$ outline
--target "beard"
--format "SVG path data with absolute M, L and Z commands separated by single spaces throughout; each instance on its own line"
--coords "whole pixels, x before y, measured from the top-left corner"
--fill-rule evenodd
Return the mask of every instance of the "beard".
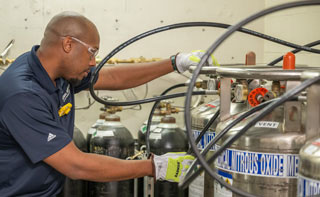
M 74 78 L 72 78 L 67 81 L 74 87 L 78 86 L 79 84 L 80 86 L 81 80 Z

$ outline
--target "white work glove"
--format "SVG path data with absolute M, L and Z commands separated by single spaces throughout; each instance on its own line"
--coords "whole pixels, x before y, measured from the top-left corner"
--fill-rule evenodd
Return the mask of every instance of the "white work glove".
M 191 66 L 197 66 L 205 52 L 204 50 L 196 50 L 189 53 L 178 53 L 177 55 L 173 56 L 171 56 L 171 62 L 175 70 L 176 70 L 180 73 L 182 73 L 186 71 Z M 219 66 L 219 64 L 215 57 L 211 54 L 204 66 Z
M 181 181 L 184 177 L 187 170 L 195 158 L 191 155 L 187 155 L 186 152 L 170 152 L 163 155 L 157 156 L 159 155 L 152 155 L 152 157 L 154 168 L 154 178 L 157 180 L 164 181 L 177 182 Z

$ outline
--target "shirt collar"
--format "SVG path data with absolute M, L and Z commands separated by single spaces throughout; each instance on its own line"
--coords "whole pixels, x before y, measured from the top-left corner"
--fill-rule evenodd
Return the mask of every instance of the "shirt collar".
M 39 45 L 36 45 L 32 47 L 30 55 L 28 58 L 29 64 L 34 73 L 36 78 L 41 86 L 48 91 L 49 94 L 51 94 L 58 90 L 59 89 L 55 87 L 49 76 L 47 72 L 43 67 L 39 59 L 36 54 L 37 49 L 38 51 Z

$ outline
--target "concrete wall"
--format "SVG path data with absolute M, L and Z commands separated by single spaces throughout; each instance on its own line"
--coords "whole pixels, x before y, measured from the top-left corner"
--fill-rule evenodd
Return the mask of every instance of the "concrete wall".
M 320 39 L 319 35 L 320 29 L 319 21 L 320 17 L 320 6 L 314 6 L 312 7 L 308 6 L 306 7 L 301 7 L 289 9 L 274 13 L 269 15 L 264 18 L 265 33 L 272 36 L 294 43 L 301 45 L 304 45 Z M 264 44 L 264 62 L 268 63 L 291 50 L 291 48 L 269 42 L 266 41 Z M 305 64 L 311 66 L 320 66 L 320 55 L 307 52 L 301 52 L 296 55 L 296 64 Z M 266 0 L 266 8 L 276 5 L 289 2 L 294 2 L 291 0 Z M 320 46 L 316 46 L 315 49 L 320 49 Z M 280 66 L 282 63 L 280 61 Z
M 4 47 L 13 37 L 16 41 L 8 57 L 15 58 L 20 54 L 31 49 L 34 44 L 39 44 L 45 27 L 52 16 L 64 10 L 72 10 L 82 13 L 96 24 L 101 34 L 101 48 L 99 56 L 102 58 L 118 45 L 138 34 L 158 27 L 175 23 L 197 21 L 221 22 L 222 23 L 233 24 L 256 12 L 279 2 L 280 1 L 234 0 L 225 1 L 211 0 L 201 0 L 197 1 L 187 0 L 177 0 L 173 1 L 167 0 L 160 1 L 150 0 L 119 0 L 115 1 L 107 0 L 96 0 L 92 1 L 78 0 L 70 0 L 66 1 L 58 0 L 53 1 L 49 0 L 0 0 L 3 6 L 0 7 L 0 16 L 1 32 L 0 49 Z M 195 27 L 168 31 L 149 37 L 131 45 L 115 56 L 119 58 L 126 58 L 143 56 L 147 58 L 157 57 L 166 58 L 178 52 L 188 52 L 195 49 L 206 49 L 226 30 L 208 27 Z M 239 33 L 236 33 L 223 43 L 215 53 L 220 63 L 244 63 L 245 53 L 252 50 L 257 53 L 257 62 L 265 62 L 282 53 L 280 46 L 275 47 L 269 43 L 257 38 Z M 315 25 L 317 15 L 319 19 L 319 12 L 312 8 L 305 8 L 305 12 L 313 11 L 300 21 L 307 31 L 289 31 L 285 33 L 280 29 L 283 23 L 282 18 L 284 14 L 279 13 L 280 18 L 274 15 L 267 19 L 260 19 L 245 27 L 274 36 L 280 36 L 284 39 L 289 35 L 288 40 L 293 42 L 304 36 L 305 40 L 298 40 L 302 44 L 313 40 L 318 31 L 313 32 L 310 28 Z M 123 124 L 128 127 L 135 136 L 142 123 L 147 119 L 152 104 L 144 104 L 141 111 L 126 110 L 120 113 Z M 185 82 L 187 78 L 176 73 L 172 73 L 148 84 L 148 97 L 159 94 L 167 88 L 175 84 Z M 85 133 L 96 120 L 100 112 L 99 108 L 103 105 L 95 103 L 89 110 L 76 110 L 76 125 Z M 88 92 L 82 92 L 76 96 L 76 107 L 81 107 L 87 105 Z M 106 95 L 117 97 L 121 102 L 125 100 L 122 91 L 100 91 L 99 96 Z M 146 85 L 134 89 L 139 98 L 142 98 L 146 91 Z M 183 99 L 175 100 L 175 105 L 183 105 Z M 177 116 L 180 124 L 182 124 L 182 113 Z M 303 20 L 312 21 L 311 24 L 304 24 Z M 297 17 L 303 14 L 299 10 Z

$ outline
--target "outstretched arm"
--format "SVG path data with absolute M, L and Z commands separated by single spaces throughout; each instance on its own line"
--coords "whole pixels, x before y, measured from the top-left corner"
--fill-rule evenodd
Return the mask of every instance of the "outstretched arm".
M 45 159 L 43 161 L 57 170 L 72 179 L 80 179 L 101 182 L 116 181 L 130 179 L 145 176 L 152 176 L 153 165 L 151 160 L 123 160 L 103 155 L 94 154 L 90 153 L 83 153 L 77 148 L 73 142 L 71 142 L 60 150 L 54 154 Z
M 156 78 L 160 77 L 173 71 L 173 67 L 170 59 L 169 59 L 148 63 L 142 63 L 123 65 L 114 66 L 112 67 L 102 68 L 99 73 L 99 77 L 97 82 L 94 87 L 95 89 L 100 90 L 119 90 L 131 88 L 141 85 L 150 81 Z

